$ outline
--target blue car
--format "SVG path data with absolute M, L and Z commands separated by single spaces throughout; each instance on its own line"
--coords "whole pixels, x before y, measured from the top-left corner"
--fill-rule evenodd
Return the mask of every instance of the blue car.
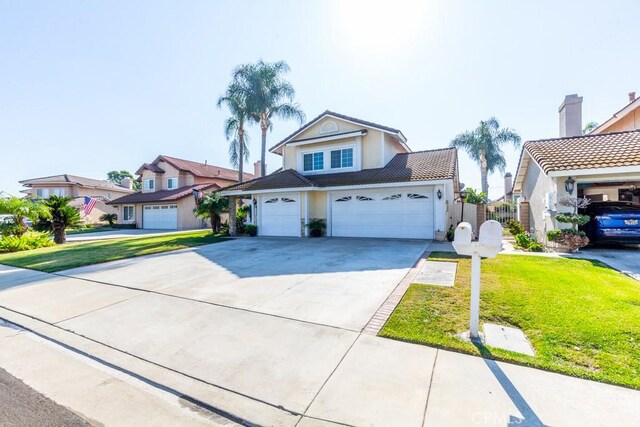
M 589 222 L 582 227 L 592 244 L 604 244 L 608 243 L 619 244 L 640 244 L 640 205 L 629 202 L 593 202 L 585 209 L 584 214 L 589 215 L 591 218 Z

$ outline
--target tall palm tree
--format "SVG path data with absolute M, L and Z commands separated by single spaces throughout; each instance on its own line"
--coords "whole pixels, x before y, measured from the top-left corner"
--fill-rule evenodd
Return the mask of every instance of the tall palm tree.
M 243 182 L 243 171 L 244 163 L 249 160 L 249 153 L 247 144 L 248 140 L 248 136 L 245 131 L 245 126 L 251 118 L 249 109 L 247 105 L 247 99 L 248 91 L 246 86 L 240 79 L 235 79 L 226 90 L 225 95 L 220 97 L 217 102 L 218 109 L 224 104 L 229 109 L 231 116 L 225 121 L 224 128 L 225 137 L 230 141 L 229 153 L 231 166 L 237 167 L 239 173 L 238 182 Z
M 234 72 L 234 78 L 247 84 L 248 90 L 248 105 L 250 106 L 252 119 L 260 124 L 261 134 L 261 176 L 266 176 L 266 145 L 267 131 L 273 128 L 272 118 L 278 118 L 286 120 L 295 119 L 301 124 L 305 121 L 305 116 L 299 105 L 293 102 L 295 91 L 292 85 L 282 76 L 291 70 L 285 61 L 270 63 L 261 60 L 254 64 L 247 64 L 237 67 Z
M 505 144 L 510 143 L 516 148 L 520 147 L 521 140 L 520 136 L 513 130 L 509 128 L 500 128 L 500 124 L 496 118 L 492 117 L 485 121 L 481 121 L 477 128 L 471 131 L 467 131 L 458 135 L 451 141 L 450 146 L 456 148 L 465 150 L 471 158 L 480 166 L 482 183 L 481 184 L 483 193 L 488 194 L 488 175 L 497 169 L 504 172 L 506 165 L 506 161 L 501 147 Z

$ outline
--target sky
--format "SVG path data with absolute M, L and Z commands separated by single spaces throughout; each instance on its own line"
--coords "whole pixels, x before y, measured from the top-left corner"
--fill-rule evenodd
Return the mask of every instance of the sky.
M 109 170 L 134 170 L 162 154 L 229 167 L 228 144 L 223 135 L 223 123 L 229 112 L 215 106 L 230 80 L 233 67 L 246 62 L 285 60 L 292 68 L 287 77 L 296 89 L 296 99 L 309 120 L 327 109 L 400 129 L 414 151 L 446 147 L 457 134 L 475 128 L 480 120 L 495 116 L 503 126 L 515 129 L 524 140 L 558 137 L 558 107 L 567 93 L 583 95 L 583 121 L 603 122 L 626 103 L 628 91 L 640 92 L 639 1 L 428 1 L 351 1 L 28 1 L 0 0 L 0 190 L 16 195 L 22 190 L 18 180 L 64 173 L 104 179 Z M 480 169 L 462 152 L 459 160 L 461 182 L 472 188 L 480 188 Z M 276 121 L 266 144 L 271 146 L 298 128 L 297 122 Z M 260 131 L 257 125 L 249 129 L 251 166 L 260 156 Z M 490 175 L 490 198 L 503 195 L 502 173 Z M 506 147 L 507 171 L 515 172 L 520 150 Z M 268 171 L 281 167 L 281 157 L 267 154 Z

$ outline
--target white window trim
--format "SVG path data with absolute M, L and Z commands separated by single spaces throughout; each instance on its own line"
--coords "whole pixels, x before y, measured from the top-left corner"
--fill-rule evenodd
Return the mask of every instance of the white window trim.
M 178 187 L 178 177 L 171 177 L 167 178 L 167 189 L 177 189 Z M 175 185 L 174 187 L 170 187 L 169 184 L 172 180 L 175 180 Z
M 330 173 L 351 172 L 361 170 L 361 137 L 357 137 L 354 141 L 322 147 L 323 148 L 310 149 L 304 150 L 298 149 L 298 158 L 297 171 L 304 175 L 323 174 Z M 353 149 L 353 166 L 349 167 L 331 168 L 331 151 L 349 149 L 349 148 Z M 323 152 L 323 169 L 306 171 L 304 169 L 304 155 L 316 153 L 318 152 Z
M 355 163 L 355 147 L 347 147 L 345 148 L 332 148 L 329 152 L 329 169 L 335 170 L 338 171 L 353 171 Z M 331 157 L 333 151 L 340 151 L 340 162 L 342 166 L 342 152 L 342 151 L 347 150 L 349 149 L 353 150 L 352 151 L 352 165 L 348 167 L 343 167 L 343 166 L 333 168 L 331 165 L 332 160 Z
M 148 178 L 144 180 L 143 185 L 143 189 L 148 191 L 153 190 L 155 190 L 155 179 L 151 178 Z M 151 182 L 153 183 L 153 187 L 149 188 L 148 183 Z
M 123 205 L 123 221 L 131 222 L 135 221 L 135 205 Z M 127 208 L 131 208 L 131 218 L 127 219 L 125 217 L 125 213 L 127 209 Z

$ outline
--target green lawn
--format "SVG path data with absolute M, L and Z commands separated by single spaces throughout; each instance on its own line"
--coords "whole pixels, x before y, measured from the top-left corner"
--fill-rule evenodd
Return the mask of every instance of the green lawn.
M 77 229 L 71 229 L 67 230 L 67 235 L 72 235 L 90 233 L 102 232 L 111 231 L 116 231 L 119 229 L 113 228 L 106 226 L 103 227 L 93 227 Z
M 167 234 L 145 237 L 137 237 L 77 243 L 69 243 L 58 246 L 21 252 L 0 254 L 0 264 L 4 264 L 49 272 L 54 272 L 71 268 L 133 257 L 170 251 L 207 244 L 216 243 L 227 239 L 213 235 L 210 231 L 202 230 L 185 233 Z
M 420 343 L 517 363 L 572 375 L 640 389 L 640 283 L 596 261 L 574 259 L 510 255 L 502 255 L 482 262 L 480 323 L 487 322 L 514 326 L 523 330 L 533 345 L 536 355 L 532 357 L 494 348 L 474 345 L 457 338 L 456 334 L 468 330 L 470 287 L 470 260 L 450 253 L 432 253 L 430 260 L 459 262 L 456 281 L 454 288 L 412 284 L 380 334 L 386 337 Z

